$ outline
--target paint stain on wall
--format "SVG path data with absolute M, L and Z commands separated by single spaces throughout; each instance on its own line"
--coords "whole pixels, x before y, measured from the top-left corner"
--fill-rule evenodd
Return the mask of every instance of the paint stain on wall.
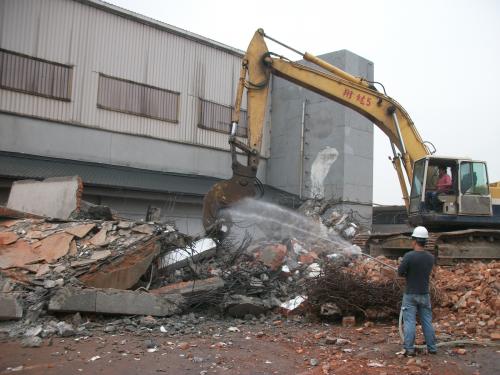
M 333 163 L 337 160 L 339 153 L 335 148 L 328 146 L 321 151 L 318 154 L 312 164 L 311 171 L 311 197 L 319 199 L 324 198 L 324 181 Z

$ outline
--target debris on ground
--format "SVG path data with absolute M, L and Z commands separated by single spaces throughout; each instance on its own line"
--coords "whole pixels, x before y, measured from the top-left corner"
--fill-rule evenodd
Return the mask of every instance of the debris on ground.
M 359 248 L 352 244 L 353 238 L 364 229 L 355 219 L 355 215 L 338 211 L 331 202 L 307 201 L 297 212 L 281 211 L 275 216 L 258 205 L 257 230 L 252 232 L 248 221 L 236 211 L 231 213 L 236 224 L 226 239 L 185 235 L 171 225 L 160 222 L 133 221 L 109 215 L 107 209 L 94 209 L 92 215 L 87 213 L 90 206 L 82 205 L 78 218 L 57 219 L 0 208 L 0 319 L 15 319 L 3 333 L 21 340 L 24 347 L 40 348 L 52 337 L 86 337 L 95 329 L 112 334 L 117 332 L 144 333 L 153 331 L 161 335 L 181 335 L 187 332 L 195 332 L 202 319 L 195 316 L 201 311 L 209 311 L 231 322 L 268 322 L 273 327 L 281 326 L 286 320 L 305 319 L 338 324 L 341 329 L 370 331 L 374 322 L 390 322 L 396 327 L 405 280 L 395 277 L 395 271 L 385 267 L 381 263 L 396 267 L 397 261 L 379 257 L 377 262 L 363 256 Z M 500 262 L 475 262 L 450 266 L 436 266 L 432 286 L 436 332 L 439 340 L 448 341 L 464 338 L 498 340 L 500 323 L 497 312 L 500 308 L 499 285 Z M 314 334 L 323 344 L 335 349 L 339 359 L 356 353 L 356 344 L 348 337 L 341 337 L 325 330 Z M 334 364 L 325 357 L 305 357 L 309 366 L 324 369 Z M 384 367 L 384 361 L 374 358 L 364 364 L 369 368 Z M 243 328 L 232 323 L 225 331 L 236 335 Z M 231 341 L 219 339 L 213 347 L 227 348 Z M 143 350 L 153 353 L 162 348 L 152 343 Z M 390 331 L 394 342 L 398 342 L 397 331 Z M 193 348 L 185 341 L 182 345 L 188 351 Z M 256 337 L 265 337 L 267 333 L 257 332 Z

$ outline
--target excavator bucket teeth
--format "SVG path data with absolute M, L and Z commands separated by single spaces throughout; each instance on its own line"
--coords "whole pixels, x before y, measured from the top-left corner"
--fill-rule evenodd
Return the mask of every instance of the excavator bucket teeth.
M 254 181 L 249 178 L 244 178 L 237 176 L 233 176 L 233 178 L 216 183 L 206 195 L 203 201 L 203 224 L 207 233 L 217 229 L 217 224 L 222 210 L 229 207 L 239 201 L 245 198 L 255 196 L 255 188 Z

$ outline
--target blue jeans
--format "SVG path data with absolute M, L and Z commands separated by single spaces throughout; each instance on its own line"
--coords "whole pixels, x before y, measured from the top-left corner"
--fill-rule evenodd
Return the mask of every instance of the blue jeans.
M 404 294 L 403 296 L 402 306 L 404 326 L 404 349 L 411 352 L 415 350 L 414 346 L 416 325 L 416 315 L 418 311 L 426 344 L 429 351 L 437 351 L 436 344 L 435 333 L 432 324 L 432 312 L 430 298 L 430 294 Z

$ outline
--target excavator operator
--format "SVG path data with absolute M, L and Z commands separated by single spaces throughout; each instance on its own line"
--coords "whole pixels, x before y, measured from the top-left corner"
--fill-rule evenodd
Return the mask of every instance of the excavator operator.
M 440 208 L 440 202 L 437 195 L 444 194 L 448 194 L 452 187 L 452 178 L 448 175 L 446 166 L 439 166 L 439 175 L 438 180 L 436 186 L 436 190 L 426 192 L 426 198 L 427 204 L 429 209 L 436 211 Z

